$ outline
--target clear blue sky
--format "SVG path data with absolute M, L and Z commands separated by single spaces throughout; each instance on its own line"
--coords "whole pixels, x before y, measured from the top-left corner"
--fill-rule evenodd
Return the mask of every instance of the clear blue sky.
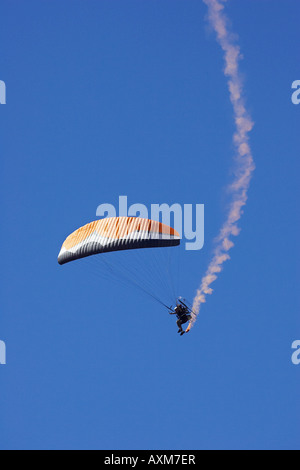
M 247 103 L 255 123 L 251 142 L 257 168 L 251 186 L 241 232 L 231 257 L 190 335 L 178 338 L 174 321 L 161 307 L 133 289 L 120 288 L 92 275 L 85 262 L 59 267 L 56 256 L 65 237 L 78 226 L 94 220 L 97 206 L 104 202 L 117 203 L 118 195 L 127 194 L 130 202 L 205 203 L 205 248 L 199 252 L 182 252 L 182 295 L 192 298 L 210 259 L 213 239 L 225 217 L 226 199 L 224 188 L 231 178 L 234 125 L 223 68 L 222 54 L 205 19 L 206 7 L 200 0 L 81 0 L 15 1 L 1 0 L 1 57 L 0 78 L 7 84 L 7 105 L 0 108 L 1 187 L 1 297 L 0 338 L 7 344 L 7 366 L 0 366 L 0 448 L 162 449 L 300 448 L 299 368 L 291 363 L 291 343 L 300 337 L 299 300 L 299 138 L 300 108 L 291 104 L 291 83 L 299 78 L 299 2 L 288 0 L 230 0 L 226 8 L 242 49 Z

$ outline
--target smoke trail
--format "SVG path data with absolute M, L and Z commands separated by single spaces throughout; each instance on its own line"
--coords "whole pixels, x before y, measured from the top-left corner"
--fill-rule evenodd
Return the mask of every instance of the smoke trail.
M 240 231 L 237 224 L 243 213 L 243 206 L 245 206 L 247 199 L 247 193 L 252 175 L 255 168 L 251 151 L 249 144 L 249 132 L 253 129 L 253 124 L 245 107 L 243 96 L 243 86 L 239 68 L 239 61 L 241 57 L 239 46 L 235 43 L 235 39 L 228 29 L 227 18 L 224 12 L 224 4 L 227 0 L 203 0 L 208 7 L 208 12 L 209 20 L 217 35 L 217 40 L 224 52 L 225 66 L 224 74 L 228 79 L 228 86 L 230 95 L 230 99 L 233 107 L 236 128 L 233 139 L 236 152 L 235 159 L 236 163 L 234 179 L 233 183 L 228 187 L 231 194 L 231 200 L 227 217 L 223 225 L 217 238 L 212 260 L 202 280 L 193 302 L 193 315 L 191 326 L 193 325 L 200 310 L 201 304 L 205 303 L 207 295 L 212 294 L 211 284 L 217 279 L 219 274 L 222 270 L 224 262 L 230 259 L 228 252 L 234 245 L 231 239 L 232 236 L 237 236 Z

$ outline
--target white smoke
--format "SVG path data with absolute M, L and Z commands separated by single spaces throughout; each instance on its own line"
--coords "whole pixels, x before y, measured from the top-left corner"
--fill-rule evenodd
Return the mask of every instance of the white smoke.
M 255 168 L 251 151 L 249 144 L 249 133 L 253 127 L 253 123 L 246 109 L 243 94 L 243 86 L 241 76 L 239 69 L 239 61 L 241 58 L 240 49 L 235 40 L 228 27 L 228 21 L 224 11 L 224 4 L 227 0 L 203 0 L 208 7 L 208 15 L 210 23 L 217 34 L 217 40 L 221 47 L 224 53 L 225 65 L 224 73 L 228 80 L 228 86 L 230 95 L 230 99 L 233 107 L 236 129 L 233 139 L 236 151 L 235 160 L 235 173 L 234 180 L 228 188 L 231 194 L 231 200 L 227 217 L 216 240 L 216 245 L 214 250 L 213 257 L 202 280 L 193 302 L 193 317 L 190 327 L 195 322 L 200 310 L 201 304 L 206 302 L 206 297 L 213 292 L 211 285 L 217 279 L 220 272 L 222 271 L 224 262 L 230 259 L 229 252 L 234 244 L 231 238 L 238 235 L 240 230 L 237 224 L 243 213 L 243 206 L 245 206 L 247 199 L 247 193 L 252 175 Z

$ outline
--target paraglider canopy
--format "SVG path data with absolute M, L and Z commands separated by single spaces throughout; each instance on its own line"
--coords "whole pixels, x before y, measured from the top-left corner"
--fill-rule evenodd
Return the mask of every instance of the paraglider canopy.
M 115 217 L 101 219 L 90 223 L 80 228 L 69 235 L 63 244 L 58 257 L 58 263 L 62 265 L 71 261 L 102 253 L 123 250 L 176 246 L 180 244 L 180 235 L 176 230 L 162 223 L 148 219 L 136 217 Z

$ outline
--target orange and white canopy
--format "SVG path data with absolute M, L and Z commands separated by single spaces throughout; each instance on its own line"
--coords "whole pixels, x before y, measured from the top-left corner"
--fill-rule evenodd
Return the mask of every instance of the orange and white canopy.
M 180 236 L 178 232 L 171 227 L 156 221 L 135 217 L 115 217 L 101 219 L 90 223 L 80 228 L 69 235 L 63 244 L 58 257 L 58 263 L 62 265 L 71 261 L 101 253 L 114 251 L 135 249 L 161 247 L 175 246 L 180 244 Z

